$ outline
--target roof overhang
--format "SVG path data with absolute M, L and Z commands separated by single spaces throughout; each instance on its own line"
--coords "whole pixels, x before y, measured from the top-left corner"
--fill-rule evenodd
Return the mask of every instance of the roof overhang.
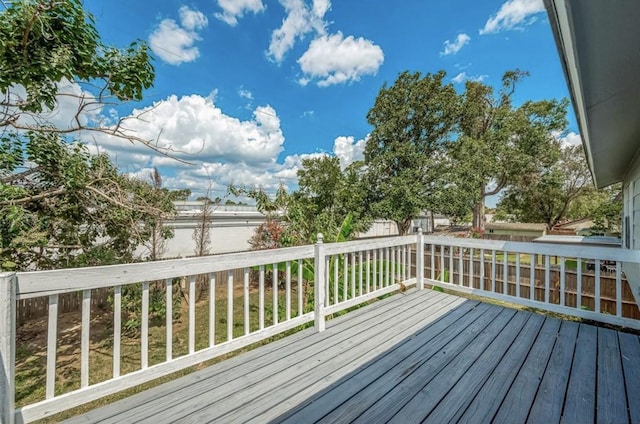
M 633 0 L 606 1 L 600 0 L 544 0 L 571 95 L 579 126 L 588 163 L 597 187 L 603 187 L 623 180 L 640 146 L 640 2 Z

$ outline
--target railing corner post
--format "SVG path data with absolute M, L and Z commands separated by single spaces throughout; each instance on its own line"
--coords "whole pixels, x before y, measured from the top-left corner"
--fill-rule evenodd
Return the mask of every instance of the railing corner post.
M 416 245 L 416 277 L 419 290 L 424 290 L 424 236 L 422 228 L 418 228 L 418 231 Z
M 2 365 L 0 369 L 0 394 L 0 424 L 13 424 L 15 417 L 15 368 L 16 312 L 16 294 L 17 276 L 15 272 L 8 273 L 0 273 L 0 361 Z
M 324 248 L 323 243 L 323 235 L 318 233 L 314 251 L 314 315 L 315 331 L 321 332 L 325 330 L 325 316 L 324 309 L 326 292 L 325 294 L 325 280 L 326 276 Z

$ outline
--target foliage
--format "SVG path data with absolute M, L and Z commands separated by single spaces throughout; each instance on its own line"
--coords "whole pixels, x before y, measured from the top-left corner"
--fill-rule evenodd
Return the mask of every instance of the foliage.
M 494 195 L 517 181 L 520 175 L 535 172 L 536 166 L 549 166 L 555 161 L 549 154 L 557 142 L 553 134 L 564 130 L 566 126 L 566 111 L 568 104 L 567 99 L 557 100 L 527 101 L 517 108 L 511 102 L 518 83 L 529 74 L 518 70 L 505 72 L 502 81 L 502 86 L 496 95 L 493 88 L 477 81 L 467 81 L 461 99 L 458 120 L 458 135 L 452 150 L 461 178 L 469 189 L 473 206 L 473 226 L 484 230 L 484 203 L 487 196 Z
M 565 219 L 572 203 L 587 193 L 591 186 L 591 178 L 581 146 L 562 148 L 558 144 L 550 146 L 554 151 L 547 153 L 549 157 L 558 159 L 547 163 L 539 161 L 535 167 L 530 167 L 528 172 L 522 172 L 515 182 L 507 189 L 504 196 L 499 205 L 503 209 L 512 214 L 521 222 L 545 222 L 550 229 Z
M 457 114 L 457 95 L 452 85 L 444 83 L 445 71 L 434 74 L 427 74 L 423 77 L 418 73 L 402 72 L 392 86 L 383 85 L 373 106 L 367 114 L 367 120 L 373 127 L 364 151 L 368 192 L 367 200 L 374 216 L 391 220 L 396 223 L 400 234 L 406 234 L 414 217 L 422 211 L 432 209 L 438 203 L 434 197 L 443 186 L 442 172 L 439 167 L 442 163 L 442 149 L 451 138 Z
M 250 239 L 249 244 L 252 250 L 258 250 L 273 249 L 283 247 L 282 238 L 283 228 L 279 221 L 273 219 L 269 219 L 264 223 L 260 224 L 254 231 L 254 233 Z

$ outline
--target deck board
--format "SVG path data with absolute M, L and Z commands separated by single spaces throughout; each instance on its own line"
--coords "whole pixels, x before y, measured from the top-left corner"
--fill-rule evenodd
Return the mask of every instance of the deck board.
M 327 331 L 320 333 L 308 329 L 130 397 L 71 419 L 69 423 L 104 422 L 135 422 L 159 424 L 173 422 L 339 423 L 416 422 L 542 422 L 546 423 L 567 422 L 637 422 L 640 417 L 640 340 L 638 336 L 502 307 L 427 290 L 413 290 L 393 296 L 327 322 Z

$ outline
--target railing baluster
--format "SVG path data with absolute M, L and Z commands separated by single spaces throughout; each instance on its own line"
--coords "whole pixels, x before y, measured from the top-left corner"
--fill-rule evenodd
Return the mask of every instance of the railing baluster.
M 48 322 L 47 358 L 46 379 L 46 392 L 45 396 L 48 400 L 53 397 L 55 393 L 56 361 L 57 349 L 57 329 L 58 307 L 58 294 L 49 295 Z
M 334 291 L 333 304 L 337 304 L 339 300 L 339 255 L 334 255 L 332 257 L 334 264 Z
M 491 292 L 494 293 L 496 292 L 496 251 L 492 249 L 491 261 L 492 259 L 491 266 Z
M 249 295 L 250 297 L 249 288 L 249 268 L 245 267 L 244 269 L 243 290 L 243 295 L 244 305 L 243 309 L 244 313 L 244 334 L 248 335 L 250 331 L 250 327 L 249 304 Z
M 208 275 L 209 285 L 209 346 L 212 347 L 215 345 L 216 323 L 215 315 L 216 303 L 216 273 L 211 273 Z
M 595 312 L 600 314 L 601 308 L 601 263 L 599 259 L 595 259 L 595 264 Z
M 391 248 L 387 247 L 385 250 L 386 262 L 386 278 L 385 287 L 387 287 L 394 283 L 391 279 L 391 269 L 392 253 Z
M 579 310 L 583 309 L 582 308 L 582 259 L 578 257 L 576 261 L 577 265 L 577 285 L 576 291 L 577 289 L 576 298 L 576 308 Z
M 279 321 L 279 315 L 278 294 L 279 296 L 278 289 L 278 264 L 274 262 L 273 267 L 273 321 L 273 325 L 277 325 Z
M 346 301 L 348 298 L 348 289 L 349 285 L 348 280 L 348 254 L 344 253 L 342 256 L 343 264 L 343 301 Z
M 621 262 L 616 260 L 616 316 L 622 317 L 622 292 L 621 271 L 622 273 L 621 266 Z
M 148 367 L 148 340 L 149 332 L 148 328 L 149 309 L 149 283 L 146 281 L 142 283 L 142 306 L 141 329 L 141 368 L 144 369 Z
M 453 262 L 454 254 L 454 248 L 453 246 L 449 246 L 449 284 L 453 284 L 454 273 L 453 269 L 453 265 L 454 261 Z
M 474 248 L 470 248 L 469 272 L 469 276 L 468 287 L 472 288 L 476 287 L 474 285 Z
M 435 246 L 436 245 L 432 244 L 429 246 L 430 250 L 430 255 L 431 279 L 435 281 Z M 419 260 L 415 262 L 419 263 Z
M 530 300 L 535 300 L 535 275 L 536 255 L 531 253 L 530 258 L 530 277 L 529 292 L 529 296 Z
M 504 294 L 508 294 L 508 270 L 509 272 L 508 263 L 508 255 L 507 251 L 503 251 L 503 283 L 501 293 Z
M 114 286 L 114 320 L 113 354 L 113 378 L 119 377 L 120 373 L 121 339 L 121 286 Z
M 480 277 L 479 287 L 481 290 L 485 290 L 485 253 L 484 249 L 480 249 Z
M 233 287 L 234 283 L 233 276 L 233 271 L 229 270 L 227 272 L 227 340 L 230 341 L 233 339 L 233 305 L 234 301 L 233 296 Z
M 297 281 L 298 293 L 298 316 L 302 316 L 304 308 L 303 303 L 303 260 L 299 258 L 298 263 L 298 276 Z
M 83 290 L 82 309 L 81 340 L 81 387 L 87 387 L 89 384 L 89 363 L 90 341 L 90 322 L 91 300 L 91 289 Z
M 370 283 L 371 285 L 371 251 L 367 249 L 366 254 L 366 292 L 369 293 L 371 288 Z
M 196 276 L 192 274 L 189 278 L 189 309 L 188 344 L 188 348 L 189 354 L 195 353 L 195 320 L 196 286 Z
M 464 252 L 463 254 L 464 249 L 461 247 L 459 248 L 458 263 L 458 274 L 459 272 L 458 279 L 458 285 L 460 286 L 464 286 L 464 265 L 463 258 Z
M 285 317 L 287 321 L 291 319 L 291 262 L 287 260 L 286 264 L 285 287 Z
M 521 297 L 521 292 L 520 271 L 520 253 L 516 253 L 516 282 L 516 297 L 519 298 Z
M 172 353 L 173 337 L 172 333 L 173 327 L 173 281 L 170 277 L 165 280 L 166 290 L 166 303 L 165 307 L 166 313 L 165 319 L 166 333 L 166 361 L 172 360 Z
M 545 303 L 549 303 L 550 297 L 550 259 L 549 255 L 545 255 L 545 288 L 544 299 Z
M 324 306 L 326 307 L 330 305 L 331 300 L 330 295 L 331 297 L 330 285 L 331 281 L 330 276 L 330 271 L 331 257 L 326 255 L 325 262 L 325 288 Z
M 441 245 L 440 246 L 440 280 L 441 282 L 445 282 L 445 260 L 444 258 L 445 246 Z
M 265 325 L 265 269 L 264 265 L 260 265 L 259 268 L 259 328 L 260 330 L 264 329 Z
M 565 273 L 566 267 L 565 262 L 565 258 L 564 256 L 559 259 L 561 260 L 560 267 L 560 305 L 565 307 L 566 303 L 565 293 L 566 281 Z
M 351 297 L 353 298 L 357 297 L 356 290 L 356 268 L 355 257 L 355 253 L 351 253 Z
M 373 291 L 375 292 L 377 289 L 377 250 L 373 250 L 373 272 L 372 276 L 373 282 Z
M 363 264 L 364 266 L 363 259 L 363 253 L 364 252 L 360 251 L 358 256 L 359 260 L 359 296 L 363 296 L 363 271 L 364 273 Z
M 404 247 L 404 252 L 406 265 L 404 269 L 405 270 L 404 275 L 404 279 L 407 280 L 410 278 L 410 271 L 412 267 L 412 259 L 411 250 L 408 245 Z M 422 262 L 423 266 L 424 264 L 424 259 Z M 423 258 L 424 258 L 424 253 L 422 254 Z M 425 273 L 423 272 L 422 276 Z M 416 276 L 417 278 L 417 273 Z

